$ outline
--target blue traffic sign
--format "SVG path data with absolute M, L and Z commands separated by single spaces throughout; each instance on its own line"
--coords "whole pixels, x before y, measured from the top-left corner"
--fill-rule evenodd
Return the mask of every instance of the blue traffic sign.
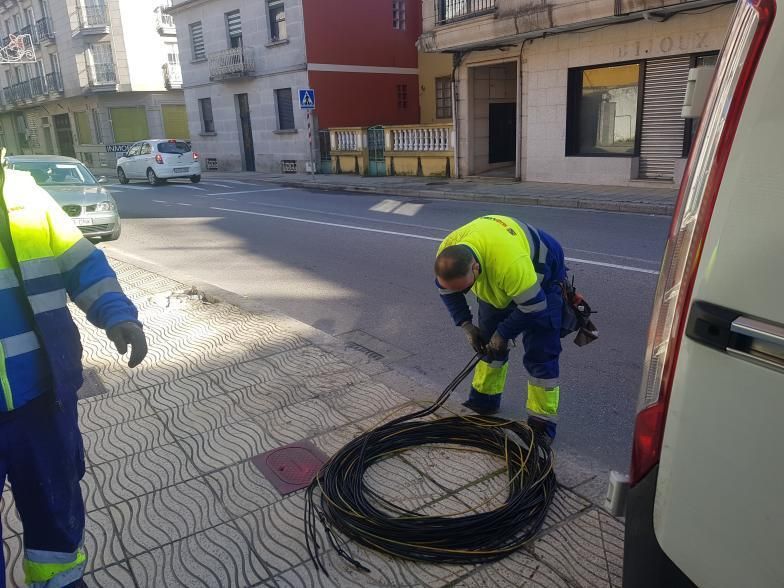
M 299 100 L 300 108 L 304 110 L 311 110 L 315 109 L 315 90 L 311 89 L 299 89 Z

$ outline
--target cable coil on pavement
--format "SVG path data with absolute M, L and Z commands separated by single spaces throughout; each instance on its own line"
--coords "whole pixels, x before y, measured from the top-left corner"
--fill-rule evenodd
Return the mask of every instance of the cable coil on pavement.
M 321 469 L 307 490 L 304 520 L 308 551 L 316 567 L 328 575 L 323 559 L 326 546 L 319 542 L 318 523 L 324 528 L 328 542 L 337 554 L 360 570 L 370 571 L 351 554 L 336 532 L 362 545 L 396 557 L 433 563 L 474 564 L 496 561 L 514 552 L 535 537 L 543 523 L 556 488 L 552 451 L 547 444 L 537 443 L 533 432 L 526 424 L 493 417 L 456 416 L 434 420 L 420 420 L 436 411 L 474 368 L 480 358 L 478 353 L 444 390 L 431 406 L 388 422 L 358 437 L 339 450 Z M 433 516 L 407 510 L 386 500 L 366 484 L 364 475 L 372 465 L 406 449 L 429 444 L 461 445 L 485 451 L 504 460 L 508 475 L 508 496 L 501 506 L 491 512 L 475 512 L 461 516 Z

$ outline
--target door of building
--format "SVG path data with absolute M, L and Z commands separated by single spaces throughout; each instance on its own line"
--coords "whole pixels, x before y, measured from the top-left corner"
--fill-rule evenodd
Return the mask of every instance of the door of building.
M 326 174 L 332 174 L 331 148 L 331 143 L 330 132 L 327 130 L 321 130 L 318 135 L 319 137 L 319 173 Z
M 244 157 L 244 171 L 255 171 L 255 157 L 251 119 L 247 94 L 237 94 L 237 99 L 241 129 L 242 139 L 242 149 Z
M 681 115 L 686 89 L 691 60 L 689 56 L 648 60 L 645 65 L 640 151 L 639 174 L 640 179 L 665 180 L 672 180 L 674 175 L 674 166 L 676 159 L 683 157 L 685 138 L 685 120 Z
M 368 175 L 373 177 L 386 176 L 386 169 L 384 151 L 384 131 L 382 126 L 369 127 L 367 132 L 368 142 Z
M 58 149 L 60 155 L 71 157 L 76 157 L 70 121 L 68 114 L 59 114 L 53 116 Z
M 516 127 L 515 123 L 516 105 L 513 101 L 512 103 L 489 103 L 489 152 L 488 163 L 490 164 L 515 161 L 515 150 Z

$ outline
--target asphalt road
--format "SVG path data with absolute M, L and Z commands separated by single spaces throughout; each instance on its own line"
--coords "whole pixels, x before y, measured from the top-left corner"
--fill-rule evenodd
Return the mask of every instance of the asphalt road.
M 439 241 L 451 230 L 485 213 L 512 215 L 549 232 L 563 244 L 576 283 L 595 309 L 601 340 L 585 348 L 577 348 L 570 339 L 563 340 L 561 412 L 558 446 L 605 466 L 625 470 L 627 466 L 648 320 L 668 225 L 667 218 L 642 215 L 481 203 L 414 200 L 407 198 L 302 191 L 239 178 L 235 180 L 206 180 L 198 185 L 175 182 L 156 187 L 137 184 L 109 187 L 116 197 L 123 220 L 123 237 L 105 247 L 173 268 L 192 277 L 263 302 L 317 328 L 379 352 L 397 368 L 423 375 L 444 386 L 471 356 L 461 331 L 453 327 L 433 285 L 432 264 Z M 504 414 L 517 418 L 524 414 L 522 349 L 513 349 L 508 389 L 503 400 Z

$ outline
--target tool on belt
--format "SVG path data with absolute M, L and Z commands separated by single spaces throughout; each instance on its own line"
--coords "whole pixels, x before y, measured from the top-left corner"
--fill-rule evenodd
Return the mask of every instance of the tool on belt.
M 577 291 L 574 285 L 574 275 L 570 281 L 566 280 L 560 282 L 564 303 L 563 307 L 561 331 L 561 339 L 574 332 L 578 333 L 573 341 L 581 347 L 590 343 L 598 338 L 598 330 L 590 318 L 593 311 L 581 293 Z

